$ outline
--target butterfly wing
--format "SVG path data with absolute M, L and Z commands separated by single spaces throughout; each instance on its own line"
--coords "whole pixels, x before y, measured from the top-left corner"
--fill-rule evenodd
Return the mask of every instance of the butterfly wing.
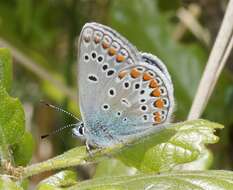
M 78 77 L 79 93 L 79 100 L 82 117 L 86 128 L 86 137 L 90 143 L 95 144 L 102 147 L 111 145 L 116 143 L 123 142 L 154 130 L 159 129 L 165 125 L 169 120 L 174 106 L 173 93 L 173 88 L 170 76 L 165 66 L 158 58 L 150 54 L 144 53 L 139 53 L 136 48 L 131 45 L 128 41 L 115 31 L 108 27 L 95 23 L 89 23 L 84 26 L 79 39 Z
M 79 39 L 78 58 L 78 75 L 79 97 L 79 101 L 83 118 L 90 114 L 96 113 L 99 109 L 99 107 L 95 105 L 99 104 L 101 99 L 100 94 L 106 84 L 111 82 L 116 74 L 120 70 L 127 66 L 139 61 L 139 58 L 137 58 L 136 49 L 133 47 L 129 48 L 130 45 L 124 40 L 127 43 L 122 44 L 121 37 L 116 34 L 112 33 L 111 29 L 105 26 L 95 23 L 87 23 L 83 28 Z M 116 64 L 116 56 L 118 53 L 118 63 L 120 64 Z M 122 46 L 125 49 L 121 49 Z M 129 54 L 131 55 L 129 59 Z

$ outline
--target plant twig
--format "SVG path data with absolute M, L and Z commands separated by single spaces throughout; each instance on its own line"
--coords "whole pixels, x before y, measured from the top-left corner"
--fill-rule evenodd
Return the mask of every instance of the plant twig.
M 12 156 L 9 149 L 8 145 L 4 144 L 1 144 L 0 149 L 0 166 L 2 166 L 4 162 L 8 161 L 11 162 L 12 162 Z
M 199 84 L 198 89 L 196 94 L 189 114 L 188 117 L 189 120 L 199 118 L 203 112 L 205 108 L 212 93 L 216 83 L 223 68 L 230 53 L 232 48 L 233 28 L 233 24 L 232 20 L 233 16 L 233 0 L 230 0 L 228 4 L 224 18 L 219 32 L 211 52 L 206 66 L 203 75 Z
M 33 164 L 23 168 L 23 172 L 21 174 L 20 178 L 24 179 L 25 178 L 41 173 L 46 171 L 64 168 L 80 165 L 89 162 L 97 161 L 101 156 L 103 159 L 103 155 L 107 155 L 111 153 L 119 150 L 123 145 L 121 143 L 120 145 L 116 145 L 110 148 L 102 149 L 98 149 L 89 153 L 86 150 L 86 146 L 77 147 L 70 150 L 64 153 L 53 158 L 40 163 Z
M 195 4 L 191 4 L 188 9 L 188 10 L 184 8 L 180 8 L 177 13 L 177 17 L 179 18 L 181 22 L 177 27 L 173 35 L 174 39 L 179 40 L 182 36 L 183 35 L 186 28 L 188 28 L 194 35 L 198 39 L 202 42 L 207 46 L 209 46 L 210 42 L 210 35 L 208 31 L 198 22 L 197 18 L 198 18 L 200 14 L 200 10 L 199 6 Z
M 51 170 L 59 169 L 67 167 L 74 166 L 84 163 L 85 163 L 85 159 L 86 159 L 88 155 L 85 150 L 85 149 L 84 145 L 83 147 L 77 147 L 68 151 L 63 154 L 43 162 L 38 163 L 30 165 L 24 168 L 22 175 L 21 173 L 21 178 L 26 178 L 43 172 Z
M 71 99 L 74 101 L 77 101 L 76 94 L 73 90 L 69 88 L 65 85 L 51 76 L 51 74 L 41 67 L 28 57 L 16 48 L 10 44 L 5 40 L 1 38 L 0 39 L 0 46 L 8 48 L 11 52 L 13 56 L 17 61 L 17 63 L 21 64 L 23 66 L 27 69 L 34 73 L 40 78 L 49 82 L 59 89 L 66 95 Z

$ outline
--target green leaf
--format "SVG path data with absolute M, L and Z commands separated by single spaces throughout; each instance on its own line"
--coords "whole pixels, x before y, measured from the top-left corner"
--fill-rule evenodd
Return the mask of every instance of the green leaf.
M 92 180 L 81 182 L 74 186 L 66 189 L 69 190 L 77 190 L 75 189 L 82 190 L 103 190 L 108 189 L 121 190 L 125 189 L 130 190 L 143 190 L 141 189 L 150 190 L 192 190 L 190 189 L 205 190 L 233 190 L 233 172 L 225 171 L 213 171 L 175 171 L 159 174 L 158 175 L 152 174 L 149 175 L 141 174 L 133 176 L 109 177 L 101 178 L 96 178 Z
M 12 79 L 12 58 L 9 50 L 4 48 L 0 48 L 0 86 L 2 86 L 8 90 L 6 91 L 9 91 L 11 87 Z
M 16 165 L 20 166 L 24 166 L 28 164 L 31 159 L 33 152 L 35 144 L 34 140 L 32 136 L 29 132 L 25 132 L 23 136 L 17 144 L 13 145 L 12 149 L 13 151 L 14 160 Z
M 115 159 L 106 159 L 108 160 L 104 160 L 97 165 L 94 177 L 96 178 L 97 177 L 114 176 L 131 175 L 135 174 L 138 171 L 134 168 L 130 167 L 128 167 L 119 160 Z
M 22 188 L 16 183 L 11 180 L 6 176 L 2 175 L 0 175 L 0 190 L 23 190 L 23 188 Z
M 73 148 L 61 155 L 40 163 L 25 167 L 21 178 L 26 178 L 45 171 L 84 164 L 88 161 L 99 161 L 104 159 L 106 155 L 113 155 L 123 161 L 126 165 L 134 167 L 145 172 L 170 170 L 175 167 L 201 158 L 204 149 L 206 151 L 204 144 L 217 142 L 218 137 L 213 134 L 216 128 L 221 128 L 224 126 L 204 120 L 195 120 L 181 123 L 173 124 L 168 128 L 158 133 L 152 134 L 144 138 L 139 139 L 133 144 L 118 144 L 112 147 L 93 151 L 91 155 L 85 151 L 86 147 L 85 146 Z
M 144 172 L 158 172 L 170 170 L 176 166 L 176 167 L 180 165 L 194 161 L 200 158 L 206 150 L 204 144 L 212 144 L 218 142 L 218 137 L 214 135 L 215 129 L 222 128 L 224 127 L 222 125 L 204 120 L 196 120 L 192 121 L 188 121 L 171 125 L 169 128 L 159 133 L 152 135 L 148 138 L 144 138 L 138 144 L 124 148 L 119 157 L 126 165 L 132 166 Z M 169 138 L 166 142 L 165 140 L 168 136 Z
M 77 183 L 77 176 L 75 172 L 66 170 L 67 171 L 63 171 L 56 174 L 40 182 L 37 189 L 39 190 L 56 189 L 61 189 L 58 187 L 68 187 L 73 185 Z
M 206 170 L 210 168 L 212 164 L 213 160 L 213 156 L 212 152 L 207 149 L 208 148 L 203 148 L 203 149 L 198 158 L 198 159 L 188 163 L 182 164 L 179 165 L 174 168 L 174 170 Z
M 17 98 L 13 98 L 8 95 L 4 88 L 0 86 L 0 137 L 0 146 L 3 144 L 7 145 L 14 144 L 19 141 L 22 137 L 24 133 L 24 122 L 25 124 L 24 115 L 24 111 L 22 106 L 20 102 Z

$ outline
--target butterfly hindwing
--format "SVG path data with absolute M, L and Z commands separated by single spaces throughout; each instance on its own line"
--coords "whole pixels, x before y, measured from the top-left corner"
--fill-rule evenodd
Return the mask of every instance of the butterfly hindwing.
M 150 54 L 144 53 L 140 53 L 124 38 L 119 34 L 110 28 L 96 23 L 89 23 L 84 26 L 79 41 L 78 86 L 79 84 L 79 101 L 83 120 L 87 130 L 86 138 L 93 144 L 103 147 L 119 142 L 123 142 L 146 133 L 154 129 L 159 128 L 169 121 L 174 106 L 173 93 L 173 88 L 170 76 L 165 66 L 158 58 Z

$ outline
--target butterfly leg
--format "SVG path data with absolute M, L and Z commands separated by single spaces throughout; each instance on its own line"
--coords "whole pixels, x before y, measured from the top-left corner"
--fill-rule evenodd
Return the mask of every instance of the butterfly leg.
M 85 143 L 86 147 L 86 150 L 89 156 L 92 157 L 93 157 L 93 153 L 91 149 L 91 147 L 87 139 Z
M 87 139 L 85 143 L 86 147 L 86 151 L 90 154 L 91 154 L 91 148 Z

